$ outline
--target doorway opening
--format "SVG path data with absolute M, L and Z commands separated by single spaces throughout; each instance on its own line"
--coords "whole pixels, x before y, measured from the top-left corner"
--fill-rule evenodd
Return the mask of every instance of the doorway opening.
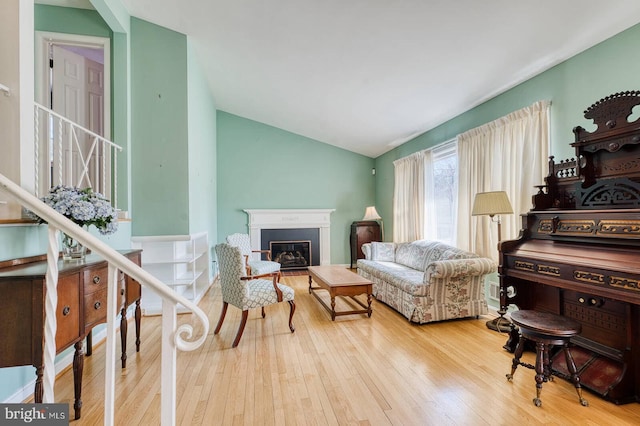
M 57 184 L 85 187 L 90 186 L 109 197 L 111 193 L 112 167 L 112 156 L 108 144 L 97 142 L 96 135 L 109 141 L 111 133 L 111 109 L 110 42 L 108 38 L 45 32 L 36 32 L 35 78 L 36 82 L 35 92 L 36 102 L 45 108 L 37 108 L 36 124 L 37 148 L 35 166 L 37 179 L 36 188 L 46 189 Z M 76 123 L 68 126 L 65 120 Z

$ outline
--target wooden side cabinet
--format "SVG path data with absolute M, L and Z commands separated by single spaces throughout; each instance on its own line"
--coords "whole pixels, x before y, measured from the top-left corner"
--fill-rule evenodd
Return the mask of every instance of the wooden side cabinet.
M 357 259 L 362 259 L 365 257 L 362 251 L 362 245 L 366 243 L 377 241 L 381 241 L 381 231 L 380 224 L 375 221 L 354 221 L 351 226 L 350 240 L 351 258 L 351 262 L 350 267 L 353 268 L 357 263 Z
M 0 261 L 0 322 L 2 329 L 0 344 L 0 368 L 28 365 L 33 365 L 36 370 L 34 397 L 36 403 L 42 403 L 44 364 L 43 353 L 46 291 L 45 278 L 47 269 L 46 254 L 27 258 Z M 75 396 L 74 407 L 76 420 L 80 418 L 82 403 L 81 399 L 82 375 L 84 361 L 83 340 L 87 338 L 86 354 L 91 355 L 91 331 L 97 325 L 105 322 L 107 317 L 108 263 L 96 254 L 89 254 L 83 262 L 58 262 L 59 275 L 57 289 L 58 300 L 56 310 L 57 330 L 55 340 L 58 354 L 73 345 L 75 349 L 73 365 Z M 121 363 L 124 369 L 126 361 L 127 307 L 135 302 L 136 351 L 140 351 L 140 310 L 141 288 L 140 284 L 119 270 L 118 282 L 119 298 L 116 309 L 111 315 L 121 314 L 120 328 L 122 347 Z M 140 266 L 141 250 L 128 250 L 120 253 Z

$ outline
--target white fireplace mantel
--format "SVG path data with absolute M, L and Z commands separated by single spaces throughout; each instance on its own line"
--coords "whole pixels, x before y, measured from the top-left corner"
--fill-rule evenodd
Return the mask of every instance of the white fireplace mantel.
M 320 265 L 331 264 L 330 255 L 330 214 L 336 209 L 244 209 L 249 217 L 248 227 L 252 246 L 252 250 L 261 250 L 261 229 L 310 228 L 319 229 Z

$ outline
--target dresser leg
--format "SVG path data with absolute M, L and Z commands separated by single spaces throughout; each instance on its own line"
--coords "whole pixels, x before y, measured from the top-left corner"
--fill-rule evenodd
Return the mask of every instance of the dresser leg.
M 43 395 L 43 376 L 44 366 L 36 366 L 36 379 L 34 393 L 34 399 L 35 403 L 42 403 Z
M 121 343 L 121 347 L 122 351 L 121 356 L 121 365 L 123 369 L 126 368 L 126 362 L 127 358 L 126 349 L 126 344 L 128 328 L 127 320 L 126 315 L 127 312 L 126 307 L 121 309 L 121 321 L 120 325 Z
M 136 300 L 135 316 L 136 338 L 136 352 L 140 352 L 140 346 L 141 342 L 140 338 L 141 330 L 141 318 L 140 299 Z
M 81 415 L 82 402 L 81 400 L 82 382 L 83 366 L 84 362 L 83 345 L 83 341 L 81 340 L 74 345 L 75 349 L 74 357 L 73 362 L 74 384 L 74 395 L 75 399 L 74 404 L 75 418 L 76 420 L 80 419 Z
M 89 331 L 89 332 L 86 337 L 86 342 L 85 355 L 87 356 L 91 356 L 92 354 L 92 331 Z

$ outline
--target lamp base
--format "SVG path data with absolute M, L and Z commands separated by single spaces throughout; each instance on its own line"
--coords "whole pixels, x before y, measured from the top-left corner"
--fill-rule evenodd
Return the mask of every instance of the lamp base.
M 500 316 L 486 322 L 486 326 L 490 329 L 497 332 L 506 333 L 510 332 L 512 328 L 512 324 L 506 317 Z

